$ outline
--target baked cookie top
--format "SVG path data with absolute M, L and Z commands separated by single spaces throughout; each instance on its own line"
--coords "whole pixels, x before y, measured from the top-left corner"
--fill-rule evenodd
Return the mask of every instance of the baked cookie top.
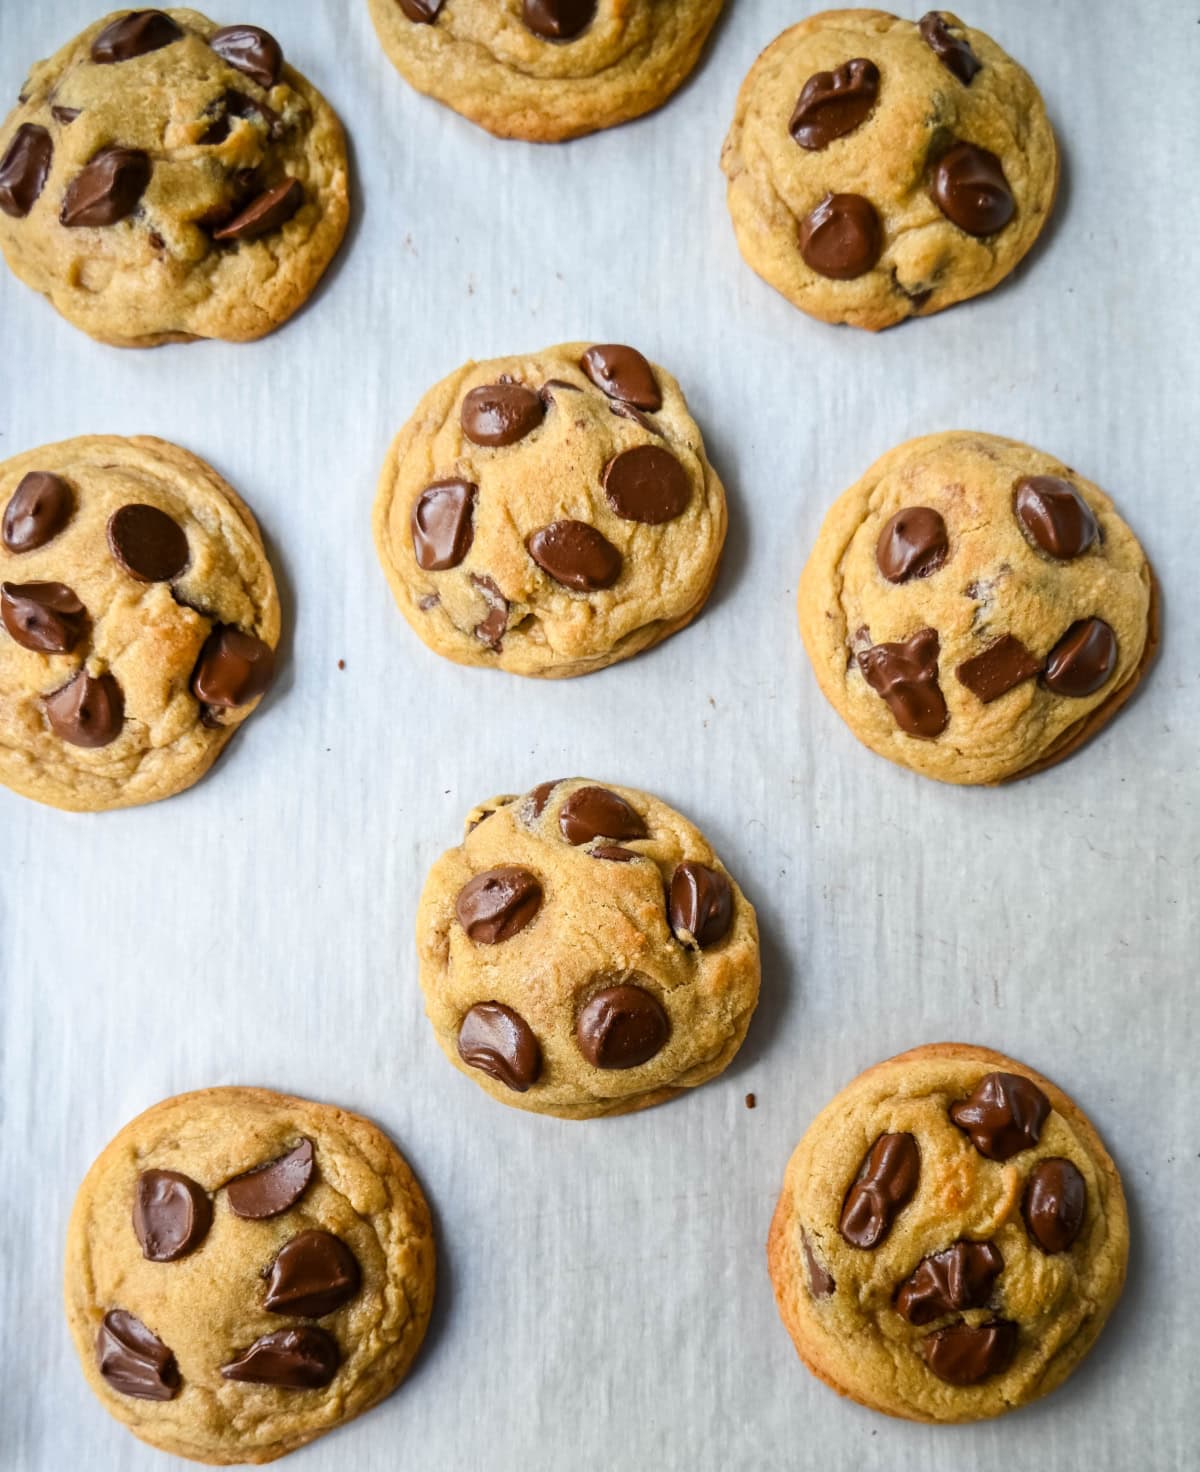
M 829 511 L 801 578 L 798 603 L 801 632 L 821 689 L 861 741 L 888 759 L 940 780 L 965 784 L 992 783 L 1030 773 L 1069 754 L 1115 713 L 1132 692 L 1151 658 L 1158 638 L 1153 576 L 1140 545 L 1105 493 L 1051 456 L 1012 440 L 977 433 L 949 432 L 912 440 L 883 456 Z
M 496 1099 L 526 1110 L 576 1119 L 627 1112 L 657 1104 L 720 1074 L 740 1047 L 757 1002 L 760 976 L 757 924 L 753 908 L 697 828 L 665 804 L 644 792 L 577 779 L 545 782 L 523 797 L 502 796 L 472 810 L 462 844 L 444 854 L 430 871 L 418 909 L 417 944 L 427 1013 L 446 1057 Z
M 95 1161 L 78 1192 L 68 1232 L 65 1272 L 66 1311 L 85 1376 L 107 1410 L 144 1440 L 165 1451 L 215 1464 L 269 1462 L 348 1420 L 386 1396 L 402 1380 L 423 1339 L 432 1304 L 436 1267 L 430 1215 L 419 1185 L 392 1143 L 368 1120 L 334 1107 L 259 1089 L 226 1087 L 185 1094 L 159 1103 L 126 1126 Z
M 91 811 L 148 803 L 183 790 L 201 777 L 271 683 L 281 616 L 275 583 L 253 516 L 231 487 L 201 460 L 176 446 L 150 437 L 87 436 L 28 451 L 0 464 L 0 782 L 27 797 L 65 809 Z
M 923 1046 L 868 1069 L 837 1095 L 810 1125 L 788 1164 L 768 1243 L 769 1266 L 781 1315 L 807 1367 L 841 1393 L 886 1414 L 922 1421 L 959 1422 L 997 1416 L 1051 1391 L 1070 1374 L 1096 1339 L 1123 1286 L 1129 1242 L 1126 1206 L 1117 1170 L 1087 1118 L 1063 1092 L 1024 1065 L 986 1049 L 956 1043 Z
M 375 544 L 397 602 L 418 635 L 435 651 L 460 663 L 497 667 L 516 674 L 558 677 L 587 673 L 642 651 L 688 623 L 701 609 L 714 583 L 726 530 L 726 498 L 676 380 L 631 347 L 569 342 L 538 353 L 467 364 L 429 390 L 393 443 L 383 469 L 374 511 Z
M 681 84 L 694 67 L 724 0 L 370 0 L 372 19 L 387 56 L 415 89 L 440 101 L 497 136 L 547 142 L 571 138 L 632 119 L 662 104 Z
M 822 320 L 879 330 L 911 316 L 928 315 L 996 286 L 1028 252 L 1051 213 L 1058 181 L 1058 150 L 1040 93 L 1028 74 L 984 33 L 967 26 L 949 11 L 931 11 L 916 23 L 880 11 L 864 9 L 824 11 L 788 29 L 760 55 L 743 83 L 722 155 L 728 202 L 742 255 L 755 271 L 799 308 Z
M 273 36 L 252 25 L 219 26 L 192 9 L 116 11 L 93 24 L 49 59 L 35 64 L 0 132 L 0 244 L 12 270 L 76 326 L 102 341 L 124 346 L 149 346 L 201 337 L 239 341 L 259 338 L 286 320 L 310 294 L 343 237 L 348 217 L 347 163 L 340 122 L 320 94 L 286 62 Z

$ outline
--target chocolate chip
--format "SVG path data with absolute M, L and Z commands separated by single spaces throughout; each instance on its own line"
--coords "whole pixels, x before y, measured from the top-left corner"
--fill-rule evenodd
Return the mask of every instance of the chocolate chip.
M 498 653 L 502 647 L 503 636 L 507 629 L 509 605 L 498 586 L 490 576 L 471 574 L 471 581 L 481 592 L 488 607 L 485 617 L 474 628 L 475 637 Z
M 58 105 L 52 105 L 50 110 L 53 118 L 62 126 L 67 126 L 79 117 L 82 110 Z
M 183 32 L 171 17 L 159 10 L 130 11 L 104 28 L 93 40 L 90 53 L 92 61 L 98 64 L 111 64 L 124 62 L 165 47 L 182 38 Z
M 940 12 L 930 11 L 919 21 L 919 32 L 921 37 L 947 69 L 965 85 L 969 85 L 982 66 L 968 41 L 951 33 L 946 20 Z
M 565 392 L 580 393 L 584 391 L 578 386 L 561 379 L 549 379 L 543 385 L 539 394 L 544 406 L 548 410 L 553 402 L 556 392 Z
M 430 24 L 434 22 L 445 0 L 396 0 L 401 9 L 407 17 L 415 23 Z
M 962 1322 L 934 1332 L 922 1340 L 921 1349 L 929 1368 L 939 1379 L 956 1386 L 969 1386 L 1006 1370 L 1016 1354 L 1018 1332 L 1016 1324 L 1008 1321 L 996 1320 L 977 1326 Z
M 983 703 L 988 704 L 1024 681 L 1037 675 L 1041 669 L 1041 662 L 1014 635 L 1006 634 L 992 643 L 980 653 L 959 664 L 955 671 L 957 679 Z
M 1103 620 L 1094 617 L 1075 622 L 1047 656 L 1043 684 L 1055 694 L 1078 698 L 1093 694 L 1103 686 L 1111 676 L 1117 664 L 1117 641 L 1113 629 Z
M 927 628 L 919 631 L 907 641 L 875 645 L 856 654 L 858 664 L 869 686 L 877 692 L 888 706 L 899 728 L 908 734 L 928 739 L 936 738 L 945 728 L 949 719 L 947 708 L 939 686 L 937 661 L 940 645 L 939 637 L 935 630 Z
M 47 472 L 35 471 L 26 474 L 19 483 L 5 510 L 0 534 L 7 549 L 18 554 L 35 550 L 52 540 L 69 521 L 73 508 L 73 498 L 69 485 L 58 476 Z
M 526 538 L 526 547 L 534 561 L 554 580 L 571 589 L 584 592 L 597 591 L 614 586 L 621 574 L 623 561 L 621 552 L 594 527 L 582 521 L 563 519 L 539 529 Z
M 227 1202 L 235 1215 L 252 1220 L 265 1220 L 281 1214 L 297 1202 L 310 1183 L 315 1169 L 314 1148 L 311 1140 L 304 1138 L 287 1153 L 230 1180 L 226 1185 Z
M 413 507 L 411 525 L 414 554 L 419 567 L 426 571 L 439 571 L 459 566 L 469 550 L 474 536 L 473 516 L 478 489 L 474 483 L 455 479 L 432 482 L 423 492 Z
M 338 1236 L 323 1230 L 307 1230 L 290 1239 L 279 1252 L 271 1268 L 263 1306 L 267 1312 L 317 1318 L 330 1314 L 354 1297 L 362 1283 L 359 1265 L 351 1249 Z
M 950 221 L 965 232 L 976 237 L 990 236 L 1004 228 L 1015 214 L 1015 202 L 999 159 L 991 151 L 960 141 L 946 153 L 935 169 L 932 192 L 935 202 Z
M 799 246 L 802 257 L 812 270 L 825 277 L 838 280 L 854 279 L 871 270 L 878 260 L 883 248 L 882 225 L 872 203 L 860 194 L 828 194 L 799 225 Z
M 878 96 L 880 77 L 878 67 L 869 59 L 855 58 L 830 71 L 818 72 L 809 77 L 801 91 L 789 124 L 789 131 L 796 142 L 810 151 L 820 151 L 836 140 L 854 131 L 865 121 L 874 107 Z
M 523 0 L 523 20 L 528 29 L 544 39 L 563 41 L 573 39 L 590 25 L 596 13 L 597 0 Z
M 104 1380 L 118 1393 L 141 1399 L 164 1401 L 173 1399 L 180 1390 L 180 1378 L 175 1356 L 160 1339 L 132 1314 L 116 1308 L 106 1314 L 98 1330 L 95 1348 L 97 1367 Z
M 273 88 L 279 80 L 283 64 L 283 54 L 280 45 L 270 33 L 256 26 L 244 24 L 222 27 L 210 39 L 209 44 L 213 51 L 232 67 L 248 76 L 265 89 Z
M 506 1005 L 496 1002 L 481 1002 L 471 1007 L 461 1023 L 457 1044 L 459 1055 L 468 1066 L 479 1070 L 516 1092 L 524 1093 L 540 1077 L 542 1061 L 540 1047 L 530 1027 L 520 1015 Z
M 321 1389 L 332 1381 L 341 1360 L 337 1344 L 330 1334 L 315 1325 L 277 1331 L 260 1337 L 233 1361 L 220 1367 L 220 1374 L 230 1380 L 297 1389 Z
M 831 1296 L 836 1288 L 836 1282 L 833 1277 L 814 1255 L 807 1233 L 801 1228 L 800 1233 L 802 1249 L 808 1272 L 808 1285 L 811 1296 L 815 1298 L 825 1298 Z M 748 1094 L 747 1099 L 748 1107 L 754 1107 L 750 1103 L 754 1096 Z
M 716 944 L 727 934 L 733 919 L 733 895 L 729 880 L 722 872 L 695 861 L 688 861 L 677 866 L 670 882 L 669 907 L 671 928 L 681 942 L 704 949 Z
M 540 909 L 543 896 L 542 887 L 536 876 L 526 869 L 515 866 L 500 866 L 474 876 L 459 892 L 456 903 L 457 918 L 470 939 L 475 943 L 492 945 L 507 941 L 529 925 Z
M 912 1198 L 917 1188 L 920 1170 L 920 1156 L 916 1141 L 909 1133 L 886 1133 L 878 1137 L 865 1156 L 856 1179 L 847 1192 L 839 1222 L 839 1232 L 853 1246 L 864 1249 L 874 1249 L 885 1239 L 897 1215 Z
M 640 409 L 655 412 L 662 407 L 662 396 L 650 363 L 640 352 L 629 346 L 617 344 L 601 344 L 590 347 L 580 359 L 580 366 L 589 379 L 610 398 L 630 404 Z
M 247 704 L 265 692 L 273 679 L 275 658 L 273 649 L 262 640 L 229 625 L 216 624 L 201 649 L 191 680 L 192 693 L 200 703 L 212 706 L 235 707 Z
M 633 840 L 648 837 L 645 822 L 626 800 L 609 790 L 596 786 L 586 786 L 572 791 L 559 812 L 559 827 L 564 838 L 574 846 L 583 845 L 598 837 L 616 840 Z
M 85 748 L 100 748 L 110 743 L 121 733 L 124 717 L 124 697 L 120 686 L 113 675 L 108 673 L 95 677 L 82 668 L 66 685 L 44 697 L 43 703 L 49 723 L 55 734 L 68 743 Z
M 951 1247 L 923 1259 L 897 1292 L 895 1302 L 896 1311 L 913 1325 L 924 1325 L 945 1314 L 986 1307 L 994 1282 L 1004 1265 L 1000 1250 L 991 1242 L 974 1242 L 963 1239 L 954 1243 Z
M 107 525 L 107 541 L 113 557 L 128 574 L 142 582 L 170 581 L 185 569 L 190 558 L 186 534 L 172 517 L 153 505 L 132 503 L 120 507 L 110 518 Z
M 1069 1249 L 1080 1233 L 1085 1219 L 1087 1195 L 1085 1182 L 1080 1170 L 1070 1161 L 1059 1156 L 1041 1160 L 1031 1173 L 1026 1185 L 1022 1203 L 1022 1211 L 1029 1234 L 1036 1244 L 1047 1254 L 1060 1253 Z
M 658 446 L 640 445 L 620 453 L 607 463 L 602 474 L 602 482 L 607 500 L 617 515 L 625 519 L 649 525 L 663 524 L 682 514 L 691 499 L 691 486 L 683 466 L 671 452 Z
M 43 190 L 53 159 L 53 144 L 49 131 L 40 126 L 27 123 L 18 128 L 0 163 L 0 209 L 10 216 L 21 219 L 28 214 Z
M 13 639 L 24 648 L 40 653 L 65 653 L 73 648 L 81 636 L 86 613 L 84 606 L 71 589 L 61 583 L 35 582 L 20 584 L 5 582 L 0 587 L 0 618 Z
M 661 438 L 665 438 L 661 429 L 647 414 L 630 404 L 615 399 L 609 404 L 610 413 L 637 423 L 648 432 Z
M 197 1248 L 208 1233 L 212 1218 L 211 1202 L 203 1187 L 186 1175 L 175 1171 L 150 1169 L 140 1173 L 136 1182 L 132 1215 L 133 1229 L 146 1259 L 155 1262 L 173 1262 Z
M 478 445 L 489 447 L 508 446 L 520 440 L 540 425 L 545 415 L 545 407 L 540 397 L 524 385 L 506 382 L 475 387 L 465 395 L 460 412 L 460 424 L 467 438 Z
M 232 130 L 231 118 L 260 118 L 273 139 L 280 135 L 282 127 L 280 116 L 265 103 L 236 90 L 228 90 L 214 105 L 222 111 L 198 141 L 203 145 L 219 145 L 228 138 Z M 221 208 L 220 218 L 211 212 L 199 222 L 210 228 L 224 225 L 234 216 L 237 206 L 231 201 Z M 248 172 L 253 183 L 254 170 L 237 172 Z
M 1060 560 L 1068 560 L 1079 556 L 1091 547 L 1099 535 L 1098 523 L 1091 509 L 1075 487 L 1057 476 L 1041 475 L 1023 478 L 1017 485 L 1014 502 L 1015 514 L 1024 532 L 1039 549 Z
M 529 794 L 529 805 L 531 816 L 535 819 L 540 817 L 555 787 L 559 786 L 562 779 L 555 779 L 537 785 Z
M 304 202 L 305 195 L 303 187 L 297 179 L 287 178 L 256 196 L 227 223 L 213 231 L 213 240 L 254 240 L 281 227 L 295 215 Z
M 589 857 L 606 861 L 626 863 L 635 860 L 641 856 L 636 852 L 616 844 L 600 844 L 588 850 Z
M 111 145 L 99 151 L 67 187 L 60 212 L 60 223 L 69 228 L 108 226 L 123 220 L 136 209 L 150 180 L 153 166 L 150 157 L 143 151 Z
M 946 561 L 949 543 L 945 522 L 937 511 L 927 507 L 905 507 L 894 514 L 881 531 L 876 545 L 876 561 L 882 575 L 890 582 L 899 584 L 915 578 L 925 578 L 938 570 Z
M 968 1134 L 977 1150 L 988 1159 L 1004 1161 L 1037 1144 L 1043 1124 L 1050 1111 L 1050 1103 L 1044 1093 L 1030 1079 L 1010 1073 L 994 1072 L 984 1076 L 967 1099 L 953 1104 L 948 1111 L 953 1123 Z
M 613 1070 L 632 1068 L 646 1062 L 660 1051 L 668 1039 L 671 1025 L 658 999 L 640 987 L 628 983 L 607 988 L 593 995 L 580 1012 L 576 1027 L 578 1045 L 586 1060 L 598 1069 Z

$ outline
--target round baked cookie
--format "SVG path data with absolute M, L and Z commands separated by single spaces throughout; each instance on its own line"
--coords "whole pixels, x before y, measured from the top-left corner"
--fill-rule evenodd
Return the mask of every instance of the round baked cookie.
M 373 515 L 378 554 L 401 611 L 427 646 L 452 660 L 532 676 L 559 677 L 588 673 L 645 650 L 689 623 L 701 610 L 715 581 L 727 523 L 725 495 L 677 382 L 666 371 L 624 345 L 568 343 L 535 354 L 467 364 L 429 390 L 393 443 L 383 469 Z
M 885 1414 L 925 1422 L 965 1422 L 997 1416 L 1042 1396 L 1064 1382 L 1096 1340 L 1123 1287 L 1130 1238 L 1126 1204 L 1117 1170 L 1088 1119 L 1064 1093 L 1031 1069 L 989 1049 L 949 1043 L 926 1045 L 872 1067 L 843 1089 L 813 1121 L 789 1161 L 767 1243 L 769 1267 L 781 1316 L 806 1367 L 840 1393 Z
M 192 9 L 116 11 L 96 22 L 48 60 L 36 63 L 0 133 L 0 246 L 14 274 L 47 298 L 67 320 L 99 340 L 118 346 L 144 347 L 199 338 L 257 339 L 286 321 L 310 295 L 343 239 L 348 217 L 347 161 L 340 123 L 321 95 L 284 61 L 278 41 L 257 26 L 219 26 Z
M 417 942 L 427 1014 L 446 1057 L 495 1099 L 526 1110 L 573 1119 L 619 1114 L 659 1104 L 722 1073 L 740 1047 L 758 1000 L 760 974 L 756 912 L 696 827 L 656 798 L 631 788 L 604 786 L 578 779 L 545 782 L 526 795 L 496 797 L 471 812 L 462 844 L 442 855 L 429 874 L 418 910 Z
M 911 440 L 883 456 L 829 511 L 799 583 L 799 626 L 821 689 L 861 742 L 879 754 L 926 776 L 958 784 L 990 784 L 1033 773 L 1066 757 L 1109 720 L 1131 695 L 1153 657 L 1158 637 L 1156 584 L 1143 550 L 1104 492 L 1053 457 L 1014 441 L 977 433 L 948 432 Z
M 824 11 L 788 29 L 760 55 L 743 83 L 722 155 L 728 202 L 742 256 L 757 273 L 803 311 L 822 320 L 878 330 L 913 316 L 925 316 L 992 289 L 1017 266 L 1036 240 L 1051 213 L 1058 182 L 1058 150 L 1041 96 L 1029 75 L 983 32 L 970 28 L 949 11 L 931 11 L 916 23 L 876 9 Z
M 627 121 L 662 105 L 692 72 L 724 0 L 370 0 L 372 19 L 385 52 L 404 78 L 418 91 L 433 97 L 499 137 L 541 142 L 565 140 Z
M 0 464 L 0 782 L 22 795 L 66 810 L 95 811 L 153 802 L 189 787 L 204 774 L 270 684 L 280 629 L 280 608 L 274 580 L 254 517 L 232 488 L 203 461 L 174 445 L 149 437 L 86 436 L 28 451 Z
M 425 1334 L 434 1295 L 435 1255 L 430 1214 L 418 1182 L 391 1142 L 369 1120 L 332 1106 L 252 1088 L 222 1087 L 181 1095 L 159 1103 L 124 1127 L 91 1167 L 78 1193 L 69 1225 L 65 1269 L 66 1312 L 87 1381 L 106 1409 L 139 1437 L 161 1450 L 213 1464 L 270 1462 L 349 1420 L 385 1398 L 404 1378 Z

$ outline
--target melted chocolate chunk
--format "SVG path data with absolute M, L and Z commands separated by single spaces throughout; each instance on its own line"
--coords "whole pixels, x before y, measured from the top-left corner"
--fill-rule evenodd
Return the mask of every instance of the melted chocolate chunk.
M 669 1020 L 658 999 L 638 985 L 624 984 L 607 988 L 593 995 L 580 1012 L 576 1028 L 577 1043 L 586 1060 L 595 1067 L 607 1070 L 620 1070 L 639 1066 L 655 1056 L 666 1043 L 670 1030 Z
M 280 45 L 270 33 L 256 26 L 244 24 L 222 27 L 211 38 L 209 44 L 216 53 L 231 66 L 249 77 L 265 89 L 272 89 L 279 80 L 283 65 L 283 54 Z
M 836 1280 L 818 1260 L 813 1252 L 807 1233 L 801 1228 L 801 1245 L 808 1273 L 808 1283 L 810 1295 L 818 1299 L 831 1296 L 836 1291 Z M 748 1107 L 755 1107 L 751 1103 L 754 1095 L 748 1095 L 746 1101 Z
M 590 347 L 580 359 L 580 368 L 608 397 L 651 412 L 661 410 L 662 396 L 651 365 L 643 355 L 632 347 L 616 344 L 603 344 Z
M 555 41 L 569 41 L 581 34 L 594 20 L 598 0 L 523 0 L 522 17 L 525 25 L 533 33 L 544 39 Z
M 935 169 L 932 193 L 935 201 L 947 218 L 966 233 L 976 237 L 990 236 L 1004 228 L 1015 214 L 1015 201 L 999 160 L 991 151 L 960 141 L 946 153 Z
M 1074 559 L 1087 551 L 1098 538 L 1099 528 L 1095 515 L 1075 487 L 1058 476 L 1041 475 L 1023 478 L 1017 485 L 1014 501 L 1015 516 L 1026 535 L 1040 550 L 1060 560 Z
M 319 1389 L 331 1383 L 341 1360 L 337 1344 L 330 1334 L 316 1326 L 305 1326 L 300 1328 L 276 1331 L 260 1337 L 233 1361 L 220 1367 L 220 1373 L 227 1379 L 294 1389 Z
M 155 1262 L 172 1262 L 190 1253 L 202 1243 L 210 1228 L 212 1217 L 211 1202 L 203 1187 L 186 1175 L 175 1171 L 150 1169 L 141 1172 L 136 1183 L 132 1216 L 133 1229 L 146 1259 Z
M 961 1240 L 944 1250 L 923 1259 L 897 1292 L 895 1300 L 896 1311 L 913 1325 L 924 1325 L 945 1314 L 986 1307 L 995 1281 L 1004 1266 L 1002 1255 L 994 1243 Z
M 35 582 L 20 584 L 5 582 L 0 587 L 0 619 L 15 642 L 29 650 L 42 653 L 65 653 L 73 649 L 82 634 L 87 615 L 84 606 L 72 590 L 63 584 L 51 582 Z
M 149 155 L 139 150 L 110 145 L 97 153 L 67 187 L 60 212 L 60 223 L 69 228 L 109 226 L 127 218 L 137 207 L 150 180 L 153 168 Z
M 844 1239 L 857 1248 L 872 1250 L 885 1239 L 896 1217 L 916 1192 L 920 1171 L 920 1157 L 916 1139 L 908 1133 L 885 1133 L 877 1138 L 864 1158 L 857 1178 L 850 1187 L 845 1198 L 839 1222 L 839 1230 Z
M 1098 691 L 1110 678 L 1117 664 L 1118 648 L 1115 633 L 1107 623 L 1098 618 L 1089 618 L 1073 624 L 1047 657 L 1043 681 L 1046 688 L 1059 695 L 1076 698 L 1086 697 Z
M 957 679 L 983 703 L 988 704 L 1026 680 L 1034 677 L 1042 670 L 1041 662 L 1014 636 L 1006 634 L 991 644 L 980 653 L 958 665 L 955 672 Z
M 624 519 L 650 525 L 663 524 L 681 515 L 691 500 L 691 486 L 683 466 L 671 451 L 657 446 L 640 445 L 620 453 L 607 463 L 602 474 L 602 481 L 606 497 L 613 510 Z
M 191 681 L 192 693 L 199 702 L 207 706 L 234 707 L 246 704 L 263 694 L 270 684 L 274 673 L 274 651 L 261 639 L 228 625 L 216 624 L 203 645 Z
M 969 85 L 981 68 L 981 64 L 967 40 L 952 33 L 944 16 L 936 11 L 930 11 L 919 21 L 919 30 L 921 37 L 947 69 L 965 85 Z
M 125 62 L 165 47 L 182 38 L 183 32 L 171 17 L 159 10 L 143 10 L 130 12 L 109 24 L 93 40 L 90 54 L 93 62 L 103 65 Z
M 426 24 L 433 24 L 445 0 L 396 0 L 402 11 L 413 23 Z
M 919 631 L 907 641 L 876 645 L 857 653 L 855 658 L 869 686 L 877 692 L 888 706 L 898 726 L 907 734 L 932 740 L 945 729 L 949 718 L 945 701 L 939 686 L 937 661 L 940 645 L 939 637 L 935 630 L 927 628 Z
M 509 940 L 532 922 L 541 906 L 544 891 L 538 879 L 529 870 L 515 866 L 503 866 L 488 870 L 472 878 L 459 892 L 456 903 L 457 918 L 470 939 L 475 943 L 493 945 Z
M 518 442 L 541 424 L 545 415 L 545 407 L 539 395 L 522 384 L 501 382 L 472 389 L 464 397 L 460 413 L 460 423 L 465 436 L 476 444 L 487 447 L 506 447 Z
M 553 791 L 560 783 L 562 779 L 556 779 L 539 784 L 529 794 L 529 807 L 531 816 L 535 819 L 540 817 Z
M 67 126 L 80 116 L 81 109 L 67 107 L 59 105 L 52 105 L 50 110 L 53 118 L 62 126 Z
M 162 1341 L 135 1316 L 123 1310 L 115 1309 L 106 1314 L 98 1331 L 95 1347 L 97 1368 L 105 1381 L 121 1394 L 141 1399 L 164 1401 L 173 1399 L 180 1390 L 180 1378 L 175 1356 Z
M 293 1148 L 283 1155 L 242 1174 L 226 1183 L 226 1195 L 231 1211 L 239 1217 L 255 1220 L 265 1220 L 281 1214 L 297 1202 L 310 1184 L 315 1168 L 314 1147 L 311 1140 L 304 1138 Z
M 170 581 L 185 570 L 190 557 L 186 534 L 173 518 L 158 508 L 147 504 L 126 504 L 113 513 L 107 524 L 107 539 L 112 556 L 127 573 L 141 582 Z
M 1076 1240 L 1084 1224 L 1087 1200 L 1086 1184 L 1081 1172 L 1071 1161 L 1059 1156 L 1041 1160 L 1034 1168 L 1027 1182 L 1022 1203 L 1022 1212 L 1030 1237 L 1045 1253 L 1054 1254 L 1068 1250 Z
M 638 859 L 641 855 L 634 851 L 615 844 L 600 844 L 588 850 L 589 857 L 600 860 L 625 863 Z
M 695 861 L 687 861 L 676 867 L 669 887 L 669 912 L 672 931 L 681 942 L 705 949 L 717 944 L 727 934 L 733 919 L 733 893 L 728 878 L 720 871 Z
M 526 547 L 534 561 L 554 580 L 575 591 L 590 592 L 610 588 L 620 579 L 623 563 L 621 552 L 594 527 L 582 521 L 563 519 L 541 528 L 527 538 Z
M 946 561 L 949 543 L 945 522 L 937 511 L 927 507 L 905 507 L 893 515 L 881 531 L 876 545 L 876 561 L 881 573 L 889 582 L 900 584 L 915 578 L 925 578 L 938 570 Z
M 88 748 L 99 748 L 111 743 L 121 733 L 124 717 L 124 699 L 122 690 L 114 676 L 108 673 L 95 677 L 82 668 L 66 685 L 44 697 L 43 704 L 51 728 L 59 738 L 73 745 Z
M 411 525 L 414 554 L 419 567 L 426 571 L 442 571 L 458 566 L 467 555 L 474 537 L 473 515 L 479 489 L 474 483 L 456 479 L 432 482 L 423 492 L 413 507 Z
M 559 814 L 559 828 L 566 841 L 575 846 L 582 846 L 598 836 L 613 840 L 633 840 L 646 838 L 648 834 L 643 819 L 629 803 L 617 794 L 596 785 L 575 789 L 563 804 Z
M 962 1322 L 934 1332 L 922 1340 L 921 1349 L 931 1372 L 943 1381 L 956 1386 L 969 1386 L 1007 1370 L 1016 1353 L 1018 1333 L 1016 1324 L 1008 1321 L 995 1320 L 975 1327 Z
M 281 227 L 291 219 L 303 205 L 305 198 L 304 188 L 297 179 L 286 178 L 278 184 L 257 195 L 229 221 L 213 231 L 213 240 L 249 240 L 256 239 Z
M 870 116 L 878 97 L 881 76 L 875 63 L 865 58 L 855 58 L 830 71 L 818 72 L 809 77 L 801 91 L 789 124 L 789 131 L 796 142 L 809 151 L 821 151 L 836 140 L 856 130 Z
M 1005 1161 L 1038 1143 L 1042 1126 L 1050 1111 L 1050 1102 L 1040 1088 L 1024 1076 L 994 1071 L 984 1076 L 967 1099 L 953 1104 L 948 1111 L 952 1122 L 968 1134 L 977 1150 L 988 1159 Z
M 19 554 L 35 550 L 52 540 L 65 526 L 71 517 L 74 503 L 70 487 L 62 478 L 48 472 L 34 471 L 26 474 L 19 483 L 6 508 L 0 530 L 4 545 L 9 551 Z
M 0 208 L 11 217 L 20 218 L 26 217 L 41 194 L 50 170 L 53 156 L 53 143 L 49 132 L 41 126 L 25 123 L 18 129 L 0 161 Z
M 802 257 L 812 270 L 829 279 L 848 280 L 856 278 L 872 270 L 884 248 L 882 228 L 877 212 L 869 200 L 858 194 L 828 194 L 799 225 L 799 246 Z
M 474 628 L 475 637 L 495 651 L 500 651 L 508 620 L 509 604 L 492 578 L 485 575 L 471 574 L 471 581 L 481 592 L 487 605 L 488 610 L 484 618 Z
M 471 1007 L 461 1023 L 457 1044 L 459 1055 L 468 1066 L 479 1070 L 516 1092 L 525 1093 L 540 1076 L 542 1061 L 540 1047 L 530 1027 L 516 1011 L 499 1002 L 481 1002 Z
M 323 1230 L 307 1230 L 291 1238 L 280 1251 L 271 1267 L 263 1306 L 267 1312 L 317 1318 L 333 1313 L 357 1294 L 361 1283 L 361 1271 L 353 1252 L 338 1236 Z

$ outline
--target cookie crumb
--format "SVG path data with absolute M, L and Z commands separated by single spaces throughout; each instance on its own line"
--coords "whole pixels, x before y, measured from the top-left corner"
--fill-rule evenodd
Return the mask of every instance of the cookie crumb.
M 346 666 L 345 660 L 340 658 L 337 662 L 337 668 L 340 670 L 344 670 Z
M 752 1092 L 746 1094 L 745 1099 L 745 1107 L 748 1109 L 755 1109 L 757 1102 L 756 1095 Z

